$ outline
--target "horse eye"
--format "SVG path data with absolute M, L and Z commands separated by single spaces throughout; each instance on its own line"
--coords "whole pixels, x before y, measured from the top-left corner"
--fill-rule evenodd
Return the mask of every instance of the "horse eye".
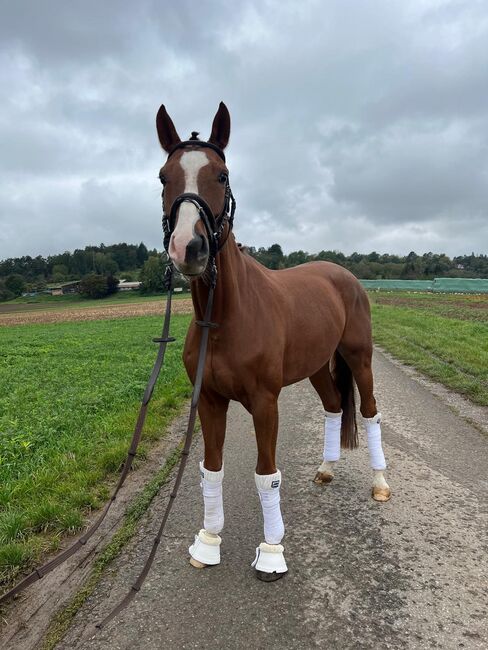
M 223 172 L 222 172 L 219 177 L 219 179 L 218 179 L 220 183 L 226 183 L 228 178 L 228 177 L 227 173 Z

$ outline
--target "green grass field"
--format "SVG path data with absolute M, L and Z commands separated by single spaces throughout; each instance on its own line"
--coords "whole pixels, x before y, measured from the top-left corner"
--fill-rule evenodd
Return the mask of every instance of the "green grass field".
M 5 327 L 0 330 L 0 580 L 10 581 L 21 571 L 36 563 L 44 552 L 56 549 L 63 534 L 81 529 L 86 513 L 102 504 L 109 492 L 107 481 L 118 471 L 125 457 L 143 391 L 158 348 L 150 339 L 160 333 L 161 317 L 146 316 L 142 318 Z M 190 316 L 173 316 L 171 331 L 178 341 L 168 347 L 165 366 L 152 400 L 146 424 L 140 457 L 144 457 L 148 444 L 164 435 L 165 429 L 191 391 L 181 359 L 182 347 Z
M 372 309 L 374 341 L 398 358 L 433 379 L 466 396 L 477 404 L 488 406 L 488 296 L 482 296 L 395 292 L 369 292 Z

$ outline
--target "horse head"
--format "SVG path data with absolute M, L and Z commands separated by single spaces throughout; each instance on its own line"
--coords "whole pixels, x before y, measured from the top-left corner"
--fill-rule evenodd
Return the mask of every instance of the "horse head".
M 230 132 L 230 117 L 227 107 L 221 102 L 213 121 L 209 141 L 199 141 L 197 132 L 193 132 L 189 140 L 181 141 L 172 120 L 162 104 L 155 118 L 160 145 L 169 156 L 160 171 L 160 179 L 163 185 L 163 225 L 165 229 L 165 247 L 175 267 L 186 276 L 199 277 L 205 272 L 210 259 L 214 257 L 223 243 L 221 237 L 227 224 L 231 229 L 234 203 L 229 184 L 229 176 L 223 152 L 228 143 Z

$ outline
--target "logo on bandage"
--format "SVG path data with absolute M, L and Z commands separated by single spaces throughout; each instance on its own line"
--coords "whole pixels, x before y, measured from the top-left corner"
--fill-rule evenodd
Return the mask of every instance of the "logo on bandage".
M 271 488 L 278 488 L 280 485 L 280 480 L 278 479 L 276 479 L 271 482 Z

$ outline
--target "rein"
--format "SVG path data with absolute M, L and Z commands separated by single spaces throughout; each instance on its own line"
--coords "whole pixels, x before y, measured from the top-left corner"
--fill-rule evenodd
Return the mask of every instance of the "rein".
M 183 202 L 190 202 L 194 204 L 205 227 L 209 243 L 209 258 L 207 266 L 210 270 L 211 283 L 203 321 L 196 320 L 195 324 L 202 328 L 197 368 L 191 400 L 190 414 L 176 479 L 157 534 L 153 541 L 150 553 L 138 577 L 125 597 L 96 627 L 101 629 L 124 609 L 140 590 L 151 567 L 173 504 L 180 485 L 192 442 L 196 422 L 197 410 L 202 384 L 210 328 L 219 327 L 211 321 L 214 293 L 217 277 L 215 258 L 217 254 L 225 244 L 232 229 L 236 204 L 227 178 L 225 192 L 224 205 L 219 215 L 215 217 L 207 202 L 197 194 L 185 193 L 176 198 L 168 215 L 163 211 L 164 248 L 168 251 L 170 238 L 176 223 L 177 210 Z M 67 560 L 85 545 L 103 522 L 124 483 L 133 463 L 141 437 L 149 404 L 164 361 L 167 344 L 176 341 L 169 334 L 173 288 L 173 266 L 170 261 L 165 271 L 165 286 L 167 290 L 167 298 L 165 314 L 161 337 L 152 340 L 159 345 L 155 362 L 145 389 L 126 460 L 118 481 L 110 499 L 94 522 L 77 541 L 54 558 L 36 569 L 0 597 L 0 605 L 24 591 L 27 587 L 41 579 Z M 172 150 L 168 157 L 177 149 L 190 145 L 205 146 L 216 150 L 225 162 L 224 153 L 214 145 L 196 140 L 190 140 L 181 143 Z M 229 228 L 224 241 L 220 240 L 228 222 Z

